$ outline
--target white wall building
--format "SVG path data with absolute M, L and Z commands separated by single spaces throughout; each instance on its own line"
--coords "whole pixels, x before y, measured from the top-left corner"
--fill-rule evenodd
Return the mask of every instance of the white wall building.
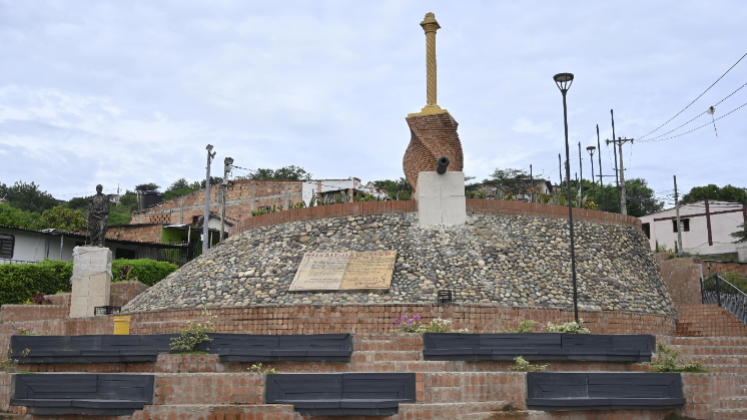
M 389 195 L 385 190 L 377 189 L 371 181 L 364 185 L 359 178 L 351 178 L 347 179 L 328 179 L 303 181 L 302 198 L 308 207 L 313 195 L 318 199 L 326 194 L 334 195 L 343 192 L 352 200 L 355 193 L 360 194 L 369 194 L 377 198 L 384 199 Z
M 742 247 L 747 252 L 747 244 L 735 244 L 731 233 L 739 230 L 738 226 L 747 220 L 747 206 L 737 203 L 709 200 L 707 204 L 705 200 L 691 204 L 680 206 L 680 221 L 682 233 L 682 246 L 684 251 L 693 254 L 711 255 L 733 253 L 737 253 Z M 677 232 L 678 228 L 676 221 L 676 211 L 674 208 L 657 213 L 641 217 L 642 226 L 650 241 L 651 249 L 655 248 L 657 242 L 662 246 L 673 249 L 678 236 Z
M 43 261 L 47 259 L 54 260 L 69 261 L 73 259 L 73 251 L 76 246 L 83 246 L 86 241 L 86 236 L 75 232 L 60 231 L 56 229 L 35 230 L 4 226 L 0 226 L 0 264 L 9 263 L 31 263 Z M 173 255 L 179 256 L 184 260 L 187 256 L 187 247 L 183 246 L 156 243 L 127 241 L 107 238 L 104 245 L 111 250 L 115 259 L 124 258 L 132 259 L 147 258 L 158 260 L 180 260 Z M 172 257 L 171 259 L 162 257 Z

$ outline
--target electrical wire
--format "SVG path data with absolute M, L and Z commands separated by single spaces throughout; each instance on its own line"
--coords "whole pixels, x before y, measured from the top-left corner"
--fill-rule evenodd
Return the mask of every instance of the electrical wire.
M 711 85 L 702 93 L 689 104 L 675 115 L 664 123 L 655 129 L 643 136 L 640 136 L 639 139 L 643 139 L 647 137 L 651 134 L 657 131 L 673 120 L 692 105 L 714 86 L 740 62 L 747 56 L 747 53 L 746 53 L 735 63 Z
M 679 137 L 690 133 L 698 130 L 707 126 L 711 125 L 713 123 L 707 123 L 702 125 L 683 133 L 676 135 L 660 139 L 654 138 L 646 140 L 637 140 L 640 142 L 658 142 L 667 140 Z M 712 121 L 715 122 L 729 115 L 746 106 L 747 106 L 747 103 L 746 103 L 736 108 L 716 119 Z
M 665 136 L 675 131 L 696 120 L 710 111 L 706 110 L 700 114 L 683 124 L 661 135 L 645 140 L 648 142 Z M 716 107 L 722 103 L 734 94 L 746 86 L 747 86 L 747 83 L 745 83 L 713 106 Z

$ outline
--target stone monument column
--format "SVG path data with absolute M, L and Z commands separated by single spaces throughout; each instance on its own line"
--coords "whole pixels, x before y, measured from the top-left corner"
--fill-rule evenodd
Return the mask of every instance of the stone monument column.
M 425 32 L 426 40 L 426 68 L 427 102 L 420 112 L 409 114 L 406 119 L 411 131 L 411 139 L 403 160 L 403 168 L 407 180 L 416 192 L 419 172 L 434 171 L 439 157 L 446 156 L 452 161 L 447 171 L 463 171 L 463 154 L 460 140 L 457 131 L 458 124 L 448 111 L 440 107 L 437 102 L 436 32 L 440 27 L 433 13 L 427 13 L 424 19 L 420 24 Z
M 112 255 L 110 250 L 103 246 L 108 226 L 108 215 L 110 211 L 108 197 L 102 193 L 103 189 L 102 185 L 96 185 L 97 194 L 89 199 L 88 230 L 91 245 L 82 247 L 74 247 L 73 258 L 72 294 L 69 318 L 93 317 L 95 307 L 110 305 L 110 292 L 112 261 Z
M 103 247 L 80 246 L 74 248 L 73 255 L 74 259 L 72 281 L 72 293 L 70 311 L 70 318 L 94 317 L 94 307 L 103 306 L 109 306 L 112 260 L 111 250 Z

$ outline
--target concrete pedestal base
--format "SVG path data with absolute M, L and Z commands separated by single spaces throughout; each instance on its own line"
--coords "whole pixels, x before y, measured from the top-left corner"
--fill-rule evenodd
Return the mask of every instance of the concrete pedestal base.
M 70 311 L 70 318 L 94 317 L 94 308 L 98 306 L 109 306 L 110 298 L 112 255 L 108 248 L 92 247 L 76 247 L 73 252 L 74 261 L 72 281 L 72 293 Z
M 464 176 L 463 172 L 447 172 L 441 175 L 434 171 L 432 172 L 420 172 L 418 178 L 418 188 L 416 192 L 417 197 L 419 222 L 421 226 L 449 226 L 464 225 L 466 221 L 466 202 Z

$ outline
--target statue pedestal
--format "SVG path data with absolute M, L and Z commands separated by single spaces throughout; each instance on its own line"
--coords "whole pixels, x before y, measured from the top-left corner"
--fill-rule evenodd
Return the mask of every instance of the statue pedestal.
M 466 221 L 466 205 L 464 172 L 447 172 L 441 175 L 434 171 L 432 172 L 419 172 L 416 194 L 419 224 L 423 226 L 451 226 L 464 225 Z
M 72 294 L 69 318 L 94 317 L 94 307 L 103 306 L 109 306 L 110 298 L 112 255 L 108 248 L 90 247 L 76 247 L 73 252 L 74 261 L 72 281 Z

